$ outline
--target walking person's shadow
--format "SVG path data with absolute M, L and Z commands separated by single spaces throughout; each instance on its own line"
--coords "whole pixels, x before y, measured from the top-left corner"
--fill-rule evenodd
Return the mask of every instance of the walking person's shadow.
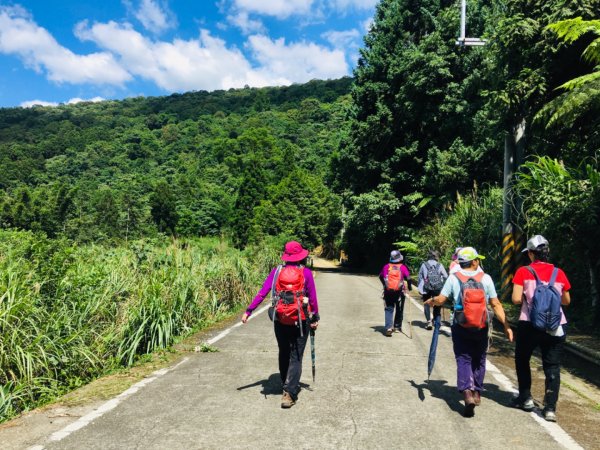
M 237 388 L 238 391 L 240 391 L 254 387 L 261 386 L 262 388 L 260 392 L 266 399 L 268 395 L 274 395 L 278 396 L 283 394 L 283 389 L 281 379 L 279 373 L 275 373 L 270 375 L 267 379 L 265 379 L 246 385 Z M 310 385 L 301 382 L 300 385 L 301 389 L 311 390 Z
M 459 414 L 463 415 L 464 409 L 462 402 L 462 395 L 457 390 L 455 386 L 450 386 L 446 380 L 431 380 L 418 384 L 413 380 L 407 380 L 417 391 L 418 398 L 423 402 L 425 399 L 425 390 L 429 391 L 432 397 L 441 399 L 445 401 L 450 409 Z M 510 407 L 510 402 L 513 397 L 513 393 L 501 390 L 498 386 L 494 384 L 484 383 L 484 391 L 482 394 L 482 401 L 493 401 L 503 406 Z

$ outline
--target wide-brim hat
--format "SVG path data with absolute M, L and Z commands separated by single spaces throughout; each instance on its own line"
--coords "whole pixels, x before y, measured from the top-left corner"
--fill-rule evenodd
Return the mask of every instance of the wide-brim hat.
M 308 256 L 309 252 L 308 250 L 304 249 L 300 243 L 296 241 L 290 241 L 285 244 L 284 251 L 281 257 L 282 260 L 288 262 L 296 262 L 300 261 L 304 259 Z
M 391 252 L 390 257 L 390 262 L 393 263 L 397 263 L 402 261 L 403 260 L 403 256 L 400 251 L 395 250 Z

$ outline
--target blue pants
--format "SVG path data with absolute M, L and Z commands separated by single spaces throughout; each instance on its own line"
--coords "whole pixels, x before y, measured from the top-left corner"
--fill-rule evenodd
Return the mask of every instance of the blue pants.
M 470 390 L 482 391 L 486 368 L 486 362 L 488 339 L 488 329 L 478 330 L 473 330 L 467 329 L 457 324 L 451 326 L 452 334 L 453 348 L 457 365 L 457 387 L 459 391 Z

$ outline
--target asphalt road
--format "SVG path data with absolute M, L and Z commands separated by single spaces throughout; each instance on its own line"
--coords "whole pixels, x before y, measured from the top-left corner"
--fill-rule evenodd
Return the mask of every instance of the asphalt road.
M 558 425 L 546 423 L 532 414 L 507 407 L 512 395 L 501 373 L 488 372 L 482 403 L 471 418 L 462 417 L 462 397 L 456 390 L 456 369 L 449 336 L 440 335 L 437 361 L 431 380 L 427 382 L 427 361 L 431 332 L 424 329 L 423 317 L 416 302 L 405 307 L 405 317 L 413 320 L 412 339 L 403 334 L 383 337 L 383 309 L 379 280 L 374 277 L 319 271 L 316 279 L 322 318 L 316 337 L 317 366 L 316 383 L 312 383 L 309 345 L 304 357 L 303 389 L 295 406 L 288 410 L 280 409 L 281 387 L 277 370 L 277 348 L 271 324 L 265 313 L 257 315 L 245 325 L 237 327 L 213 344 L 219 352 L 193 354 L 178 366 L 148 382 L 135 392 L 95 413 L 96 417 L 87 424 L 80 421 L 51 440 L 47 439 L 34 448 L 61 449 L 210 449 L 253 448 L 352 449 L 405 448 L 484 449 L 579 448 Z M 404 328 L 408 334 L 409 328 L 405 321 Z

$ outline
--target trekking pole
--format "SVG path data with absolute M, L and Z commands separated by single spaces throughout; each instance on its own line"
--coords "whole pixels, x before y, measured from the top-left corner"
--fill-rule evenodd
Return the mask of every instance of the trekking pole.
M 312 375 L 313 385 L 315 382 L 316 367 L 315 362 L 316 358 L 315 351 L 315 330 L 311 328 L 310 331 L 311 354 L 312 366 Z
M 412 298 L 407 294 L 406 296 L 406 300 L 407 300 L 409 304 L 408 309 L 409 327 L 409 331 L 410 335 L 409 338 L 412 339 L 413 339 L 412 328 L 412 315 L 411 317 L 412 312 L 412 308 L 411 306 L 412 302 Z

